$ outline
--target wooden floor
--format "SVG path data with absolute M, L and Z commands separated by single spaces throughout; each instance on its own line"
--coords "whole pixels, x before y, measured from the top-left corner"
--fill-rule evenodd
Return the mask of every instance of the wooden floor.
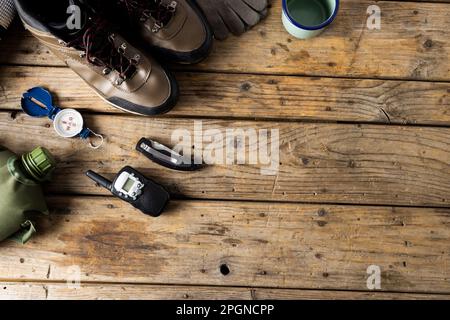
M 382 31 L 366 29 L 366 10 L 374 1 L 344 0 L 337 21 L 320 37 L 306 41 L 294 40 L 282 29 L 278 2 L 266 21 L 244 36 L 217 44 L 211 57 L 200 65 L 187 68 L 175 67 L 182 92 L 179 105 L 168 115 L 154 119 L 126 115 L 106 105 L 76 76 L 17 24 L 0 43 L 0 143 L 19 153 L 38 145 L 46 146 L 56 154 L 61 164 L 53 182 L 47 187 L 52 216 L 38 220 L 39 235 L 24 247 L 9 241 L 0 244 L 0 298 L 60 299 L 65 298 L 237 299 L 298 298 L 361 299 L 450 298 L 450 1 L 376 1 L 382 12 Z M 177 173 L 154 165 L 133 150 L 137 140 L 145 135 L 169 144 L 172 131 L 178 128 L 191 128 L 199 118 L 205 128 L 279 128 L 281 141 L 280 168 L 277 176 L 263 176 L 256 166 L 212 166 L 196 173 Z M 110 176 L 126 164 L 132 165 L 168 187 L 175 197 L 166 214 L 157 219 L 147 217 L 111 197 L 82 174 L 89 168 Z M 48 120 L 32 119 L 18 112 L 21 93 L 35 85 L 42 85 L 58 94 L 60 106 L 82 109 L 91 128 L 108 136 L 102 151 L 93 151 L 80 141 L 57 138 Z M 367 286 L 367 268 L 373 264 L 381 268 L 381 290 L 370 291 Z M 76 270 L 77 265 L 81 273 L 81 288 L 74 289 L 66 284 Z

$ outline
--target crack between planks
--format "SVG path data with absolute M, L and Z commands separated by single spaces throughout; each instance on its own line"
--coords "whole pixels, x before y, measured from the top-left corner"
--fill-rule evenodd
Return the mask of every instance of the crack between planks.
M 371 290 L 351 289 L 315 288 L 293 287 L 265 286 L 226 285 L 209 284 L 201 283 L 197 284 L 177 283 L 162 283 L 156 282 L 152 283 L 140 282 L 123 282 L 101 281 L 83 281 L 80 285 L 95 286 L 107 285 L 116 286 L 129 286 L 178 287 L 218 288 L 231 289 L 248 289 L 252 295 L 251 290 L 255 290 L 255 294 L 259 288 L 259 290 L 264 289 L 282 290 L 301 291 L 333 292 L 346 292 L 378 294 L 406 294 L 412 295 L 416 294 L 421 295 L 439 295 L 446 296 L 450 295 L 450 292 L 438 291 L 434 292 L 424 291 L 413 291 L 391 290 Z M 65 281 L 51 280 L 27 279 L 4 279 L 0 278 L 0 284 L 24 284 L 48 286 L 49 285 L 66 285 Z
M 235 75 L 261 76 L 274 77 L 291 77 L 314 78 L 344 79 L 351 80 L 377 80 L 394 81 L 439 83 L 450 84 L 450 79 L 441 79 L 413 78 L 378 76 L 363 76 L 365 75 L 349 76 L 317 73 L 317 74 L 298 73 L 280 72 L 276 73 L 235 70 L 224 70 L 216 69 L 218 70 L 207 69 L 175 68 L 171 67 L 170 70 L 177 73 L 212 74 Z M 13 64 L 7 62 L 7 64 L 3 63 L 0 67 L 22 67 L 45 68 L 49 68 L 70 69 L 66 66 L 52 65 Z
M 313 119 L 305 119 L 299 118 L 287 119 L 271 117 L 258 118 L 252 117 L 243 117 L 245 116 L 237 117 L 217 116 L 209 115 L 205 116 L 191 115 L 174 115 L 166 114 L 158 117 L 159 120 L 179 119 L 180 120 L 218 120 L 226 122 L 237 122 L 241 121 L 266 123 L 271 122 L 301 124 L 322 124 L 359 125 L 384 126 L 420 128 L 439 128 L 446 129 L 450 128 L 450 124 L 406 123 L 399 121 L 392 121 L 389 123 L 381 121 L 372 122 L 370 121 L 352 121 Z M 92 116 L 116 116 L 124 118 L 137 119 L 143 119 L 140 117 L 131 115 L 124 113 L 90 111 L 88 110 L 83 110 L 84 114 Z M 22 111 L 18 110 L 0 108 L 0 113 L 10 113 L 14 118 L 23 113 Z M 381 109 L 380 111 L 384 113 Z
M 178 195 L 173 195 L 173 201 L 186 201 L 209 202 L 244 203 L 251 204 L 249 203 L 268 204 L 270 205 L 277 204 L 323 206 L 347 206 L 372 208 L 400 208 L 423 209 L 439 209 L 450 210 L 450 205 L 444 206 L 422 205 L 391 204 L 362 203 L 340 202 L 322 202 L 300 201 L 274 200 L 276 201 L 265 200 L 245 199 L 231 199 L 209 198 L 182 197 Z M 71 193 L 51 193 L 47 193 L 47 198 L 60 198 L 72 196 L 76 196 L 82 198 L 94 198 L 117 199 L 116 197 L 105 194 L 93 194 L 85 193 L 87 194 Z

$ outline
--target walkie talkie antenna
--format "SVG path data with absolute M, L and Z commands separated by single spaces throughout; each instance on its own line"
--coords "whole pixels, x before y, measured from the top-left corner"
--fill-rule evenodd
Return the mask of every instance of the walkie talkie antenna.
M 104 177 L 91 170 L 90 170 L 86 172 L 86 175 L 95 182 L 101 186 L 105 188 L 110 191 L 112 190 L 112 182 Z

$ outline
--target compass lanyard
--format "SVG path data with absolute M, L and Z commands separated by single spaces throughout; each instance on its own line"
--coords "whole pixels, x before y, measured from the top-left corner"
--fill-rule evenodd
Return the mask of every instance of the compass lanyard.
M 105 138 L 101 135 L 96 133 L 84 126 L 84 120 L 81 114 L 76 109 L 62 109 L 53 105 L 53 98 L 50 92 L 40 87 L 35 87 L 23 94 L 21 103 L 23 111 L 30 116 L 39 118 L 43 117 L 47 117 L 53 121 L 55 131 L 60 136 L 64 138 L 69 138 L 78 137 L 84 140 L 89 140 L 89 146 L 94 149 L 99 149 L 103 144 Z M 92 142 L 93 137 L 97 137 L 101 142 L 95 146 Z

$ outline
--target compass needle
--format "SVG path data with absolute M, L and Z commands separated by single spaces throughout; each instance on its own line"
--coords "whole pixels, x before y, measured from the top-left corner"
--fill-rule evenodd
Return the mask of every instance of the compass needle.
M 38 106 L 43 109 L 49 110 L 48 109 L 48 108 L 44 103 L 37 99 L 33 97 L 30 97 L 30 100 L 36 104 Z

